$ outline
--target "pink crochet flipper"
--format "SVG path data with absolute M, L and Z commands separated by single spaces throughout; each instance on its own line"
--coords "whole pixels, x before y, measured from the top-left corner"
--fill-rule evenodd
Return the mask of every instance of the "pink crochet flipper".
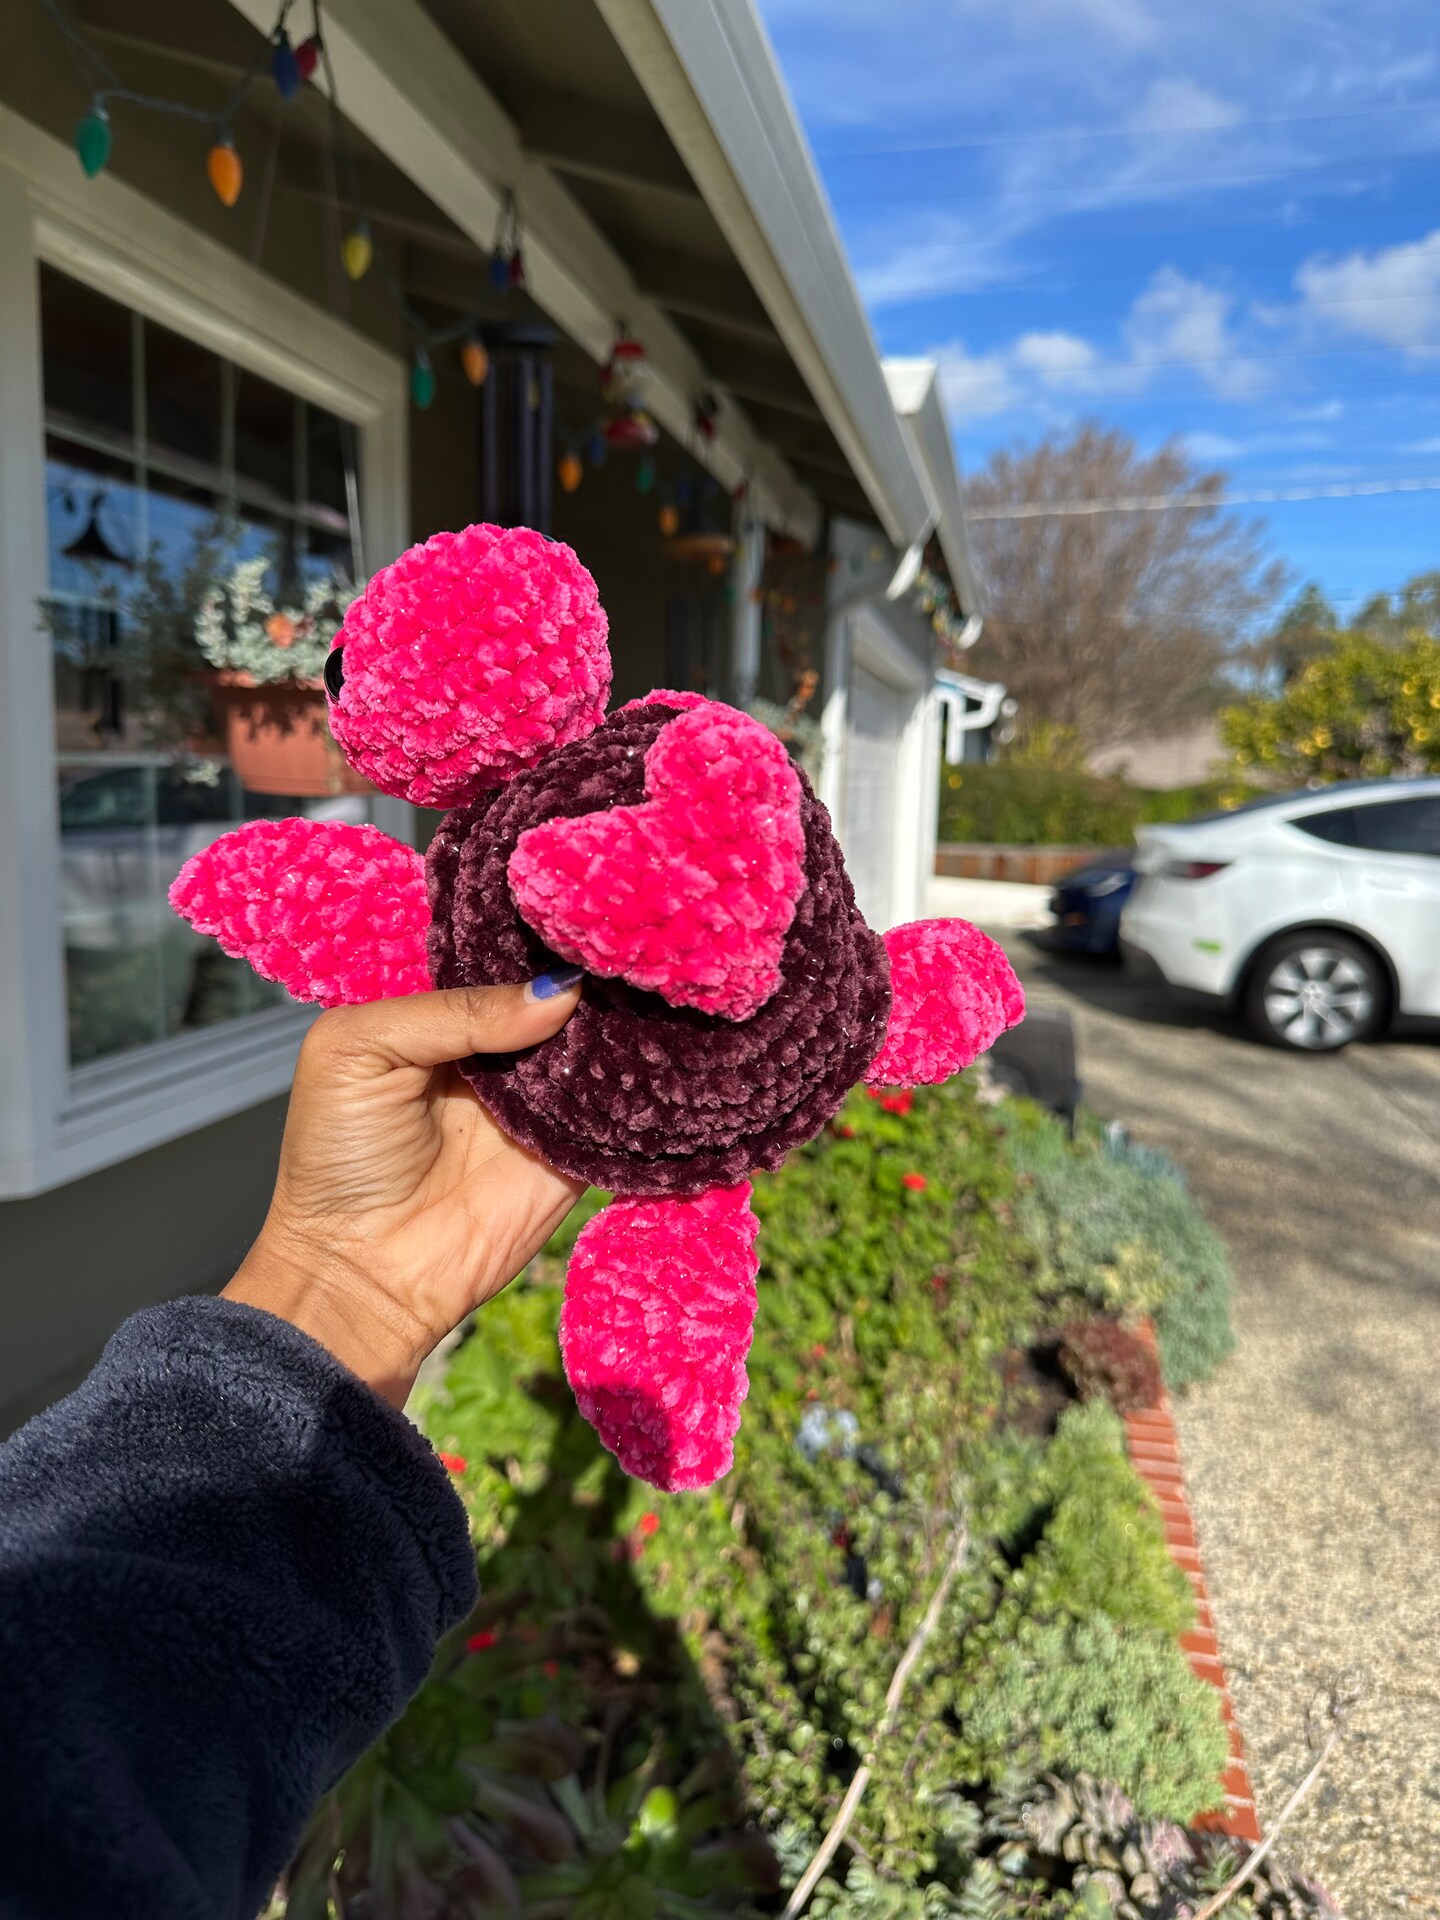
M 688 692 L 658 692 L 605 718 L 610 669 L 595 583 L 567 547 L 526 530 L 477 527 L 435 537 L 378 574 L 348 613 L 326 672 L 333 729 L 350 762 L 383 790 L 421 805 L 451 806 L 428 861 L 372 827 L 294 820 L 255 822 L 226 835 L 185 864 L 170 893 L 177 913 L 295 996 L 327 1007 L 428 990 L 436 979 L 474 984 L 523 979 L 560 954 L 590 974 L 580 1009 L 559 1036 L 524 1054 L 462 1064 L 489 1099 L 488 1073 L 516 1076 L 493 1096 L 509 1130 L 573 1176 L 631 1188 L 582 1229 L 569 1264 L 560 1331 L 563 1360 L 580 1408 L 627 1472 L 669 1491 L 704 1487 L 729 1470 L 747 1384 L 746 1361 L 756 1312 L 757 1224 L 741 1169 L 775 1164 L 825 1124 L 855 1080 L 902 1085 L 938 1082 L 963 1069 L 1023 1014 L 1023 996 L 1003 954 L 983 933 L 957 920 L 915 922 L 877 939 L 859 917 L 827 817 L 777 739 L 751 717 Z M 619 1109 L 630 1115 L 640 1146 L 621 1153 L 607 1134 Z

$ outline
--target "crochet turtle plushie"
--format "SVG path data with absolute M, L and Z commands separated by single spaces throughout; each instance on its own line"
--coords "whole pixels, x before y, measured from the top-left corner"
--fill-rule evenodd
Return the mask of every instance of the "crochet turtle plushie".
M 999 947 L 961 920 L 920 921 L 879 936 L 861 918 L 827 814 L 778 739 L 751 716 L 691 693 L 658 691 L 605 715 L 611 671 L 597 586 L 571 550 L 532 531 L 479 525 L 433 537 L 378 573 L 348 612 L 325 670 L 332 732 L 353 767 L 386 793 L 446 812 L 425 858 L 373 827 L 298 819 L 254 822 L 226 835 L 185 864 L 170 893 L 179 914 L 296 997 L 329 1006 L 444 987 L 522 982 L 567 961 L 586 970 L 579 1008 L 556 1036 L 521 1054 L 470 1058 L 459 1069 L 505 1132 L 558 1169 L 618 1196 L 580 1232 L 569 1266 L 559 1336 L 577 1403 L 628 1472 L 667 1490 L 704 1487 L 729 1469 L 744 1393 L 759 1270 L 748 1173 L 774 1166 L 825 1126 L 854 1084 L 932 1084 L 964 1068 L 1024 1012 L 1020 989 Z

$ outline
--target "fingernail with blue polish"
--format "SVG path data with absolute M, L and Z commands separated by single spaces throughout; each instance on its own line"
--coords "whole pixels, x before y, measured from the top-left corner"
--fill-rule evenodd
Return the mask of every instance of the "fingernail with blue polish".
M 584 969 L 578 966 L 562 966 L 541 974 L 527 984 L 526 997 L 538 1001 L 544 1001 L 570 991 L 583 977 Z

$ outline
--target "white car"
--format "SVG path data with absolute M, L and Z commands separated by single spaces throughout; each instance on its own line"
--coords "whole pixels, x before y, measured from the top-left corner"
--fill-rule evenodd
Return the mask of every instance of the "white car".
M 1122 915 L 1120 939 L 1128 963 L 1180 987 L 1216 997 L 1241 1010 L 1261 1038 L 1306 1051 L 1330 1051 L 1379 1034 L 1396 1015 L 1440 1016 L 1440 777 L 1362 782 L 1267 797 L 1229 812 L 1137 830 L 1136 883 Z

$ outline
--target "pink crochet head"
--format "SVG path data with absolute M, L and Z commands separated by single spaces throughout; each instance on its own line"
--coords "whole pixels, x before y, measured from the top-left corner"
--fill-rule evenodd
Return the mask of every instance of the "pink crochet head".
M 611 679 L 606 620 L 593 579 L 569 547 L 529 530 L 477 525 L 458 533 L 438 533 L 379 572 L 348 612 L 326 671 L 333 733 L 352 765 L 383 791 L 423 806 L 451 807 L 533 765 L 546 754 L 589 733 L 602 720 Z
M 378 574 L 347 618 L 327 674 L 333 732 L 352 763 L 388 793 L 449 808 L 424 859 L 372 829 L 306 821 L 258 822 L 226 836 L 186 865 L 171 892 L 177 911 L 294 993 L 330 1004 L 439 987 L 523 982 L 568 961 L 586 972 L 580 1005 L 555 1038 L 515 1056 L 478 1056 L 457 1065 L 507 1133 L 564 1172 L 618 1194 L 578 1237 L 560 1330 L 565 1364 L 582 1409 L 627 1470 L 666 1489 L 705 1486 L 728 1469 L 744 1396 L 757 1262 L 748 1178 L 815 1136 L 857 1082 L 930 1083 L 961 1070 L 1024 1012 L 1018 983 L 995 943 L 961 921 L 920 922 L 879 935 L 861 917 L 828 816 L 777 738 L 752 717 L 691 692 L 657 692 L 604 716 L 611 670 L 594 582 L 568 549 L 531 532 L 481 526 L 433 538 Z

